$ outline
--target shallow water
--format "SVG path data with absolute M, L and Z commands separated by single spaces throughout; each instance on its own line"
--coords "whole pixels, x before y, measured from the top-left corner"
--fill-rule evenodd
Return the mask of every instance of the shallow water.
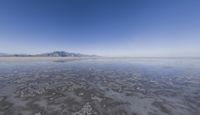
M 15 61 L 9 62 L 0 61 L 0 115 L 196 115 L 200 114 L 200 59 L 133 59 L 129 58 L 127 59 L 91 59 L 67 61 L 66 60 L 48 61 L 34 61 L 19 62 Z

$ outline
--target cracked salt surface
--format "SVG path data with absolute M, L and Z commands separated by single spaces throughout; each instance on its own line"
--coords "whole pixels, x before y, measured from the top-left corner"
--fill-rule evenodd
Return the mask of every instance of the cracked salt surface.
M 80 111 L 73 113 L 71 114 L 74 115 L 92 115 L 92 109 L 91 105 L 87 102 L 81 109 Z
M 45 61 L 23 62 L 1 62 L 0 67 L 0 115 L 196 115 L 200 114 L 199 105 L 200 107 L 200 60 L 187 60 L 179 59 L 175 60 L 171 59 L 119 59 L 98 59 L 94 60 L 89 60 L 59 62 Z

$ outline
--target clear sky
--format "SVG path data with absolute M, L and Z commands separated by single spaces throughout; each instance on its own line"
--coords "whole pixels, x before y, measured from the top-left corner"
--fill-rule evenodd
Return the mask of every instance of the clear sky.
M 63 50 L 71 52 L 76 52 L 90 54 L 95 54 L 105 56 L 186 56 L 200 56 L 200 0 L 0 0 L 0 52 L 11 53 L 37 53 L 50 52 L 56 50 Z

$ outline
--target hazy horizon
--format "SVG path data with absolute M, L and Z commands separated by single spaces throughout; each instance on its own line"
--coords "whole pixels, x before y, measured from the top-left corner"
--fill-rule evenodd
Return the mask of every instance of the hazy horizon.
M 155 0 L 150 1 L 146 0 L 83 0 L 33 0 L 28 1 L 26 0 L 17 1 L 11 0 L 4 0 L 0 2 L 0 53 L 21 54 L 35 54 L 56 51 L 63 51 L 113 57 L 200 57 L 200 13 L 199 15 L 200 7 L 200 1 L 196 0 L 169 0 L 165 1 Z

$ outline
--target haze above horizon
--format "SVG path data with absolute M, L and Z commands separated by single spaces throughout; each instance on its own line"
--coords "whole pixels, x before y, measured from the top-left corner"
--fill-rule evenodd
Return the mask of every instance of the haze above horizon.
M 0 52 L 7 53 L 19 53 L 34 54 L 55 51 L 65 51 L 104 56 L 121 56 L 134 57 L 200 57 L 200 6 L 200 0 L 119 0 L 42 0 L 22 0 L 18 1 L 14 0 L 0 0 Z

